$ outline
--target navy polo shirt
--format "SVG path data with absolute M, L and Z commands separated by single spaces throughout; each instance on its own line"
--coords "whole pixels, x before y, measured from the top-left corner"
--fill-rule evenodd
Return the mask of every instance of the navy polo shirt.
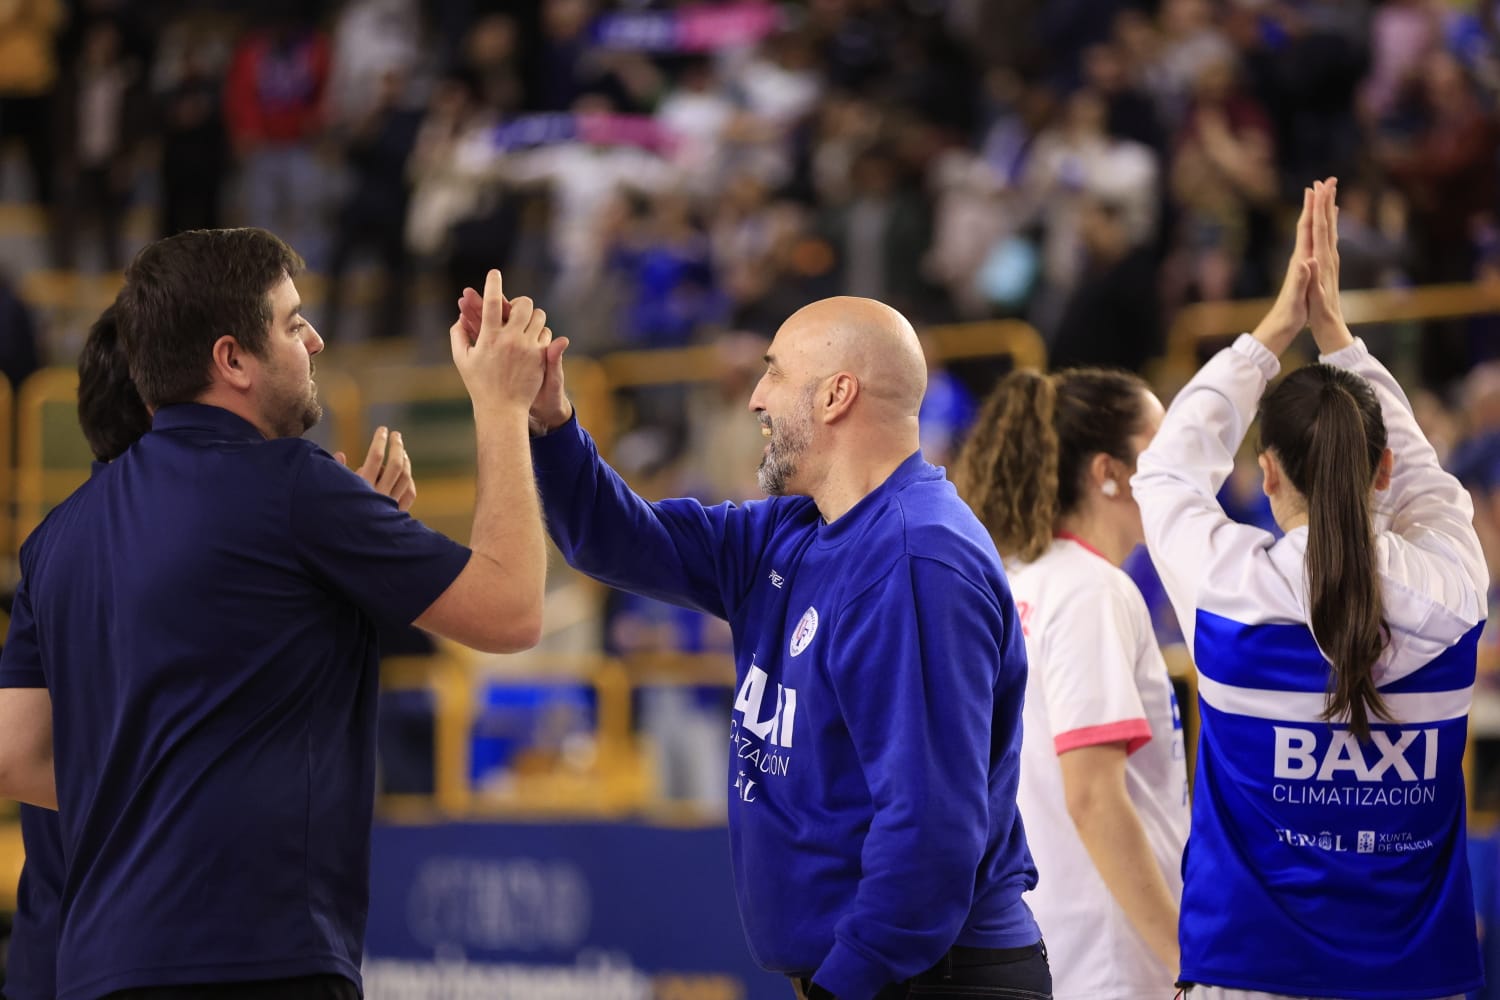
M 17 906 L 13 917 L 10 943 L 7 951 L 3 990 L 6 1000 L 52 1000 L 56 995 L 56 954 L 59 904 L 65 870 L 58 817 L 55 811 L 23 805 L 19 812 L 25 856 L 17 890 Z
M 62 890 L 57 964 L 59 1000 L 86 1000 L 131 987 L 258 980 L 332 973 L 360 982 L 373 796 L 377 668 L 376 625 L 408 625 L 458 577 L 469 550 L 424 527 L 308 440 L 262 438 L 251 424 L 221 408 L 190 404 L 161 409 L 149 433 L 57 507 L 24 544 L 11 630 L 0 659 L 0 686 L 46 686 L 52 695 L 60 825 L 67 870 Z

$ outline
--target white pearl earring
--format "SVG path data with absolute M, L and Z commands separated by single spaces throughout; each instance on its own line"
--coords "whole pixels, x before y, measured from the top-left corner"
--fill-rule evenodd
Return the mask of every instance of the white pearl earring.
M 1111 479 L 1106 479 L 1101 485 L 1101 492 L 1107 497 L 1113 498 L 1118 495 L 1119 489 L 1117 483 Z

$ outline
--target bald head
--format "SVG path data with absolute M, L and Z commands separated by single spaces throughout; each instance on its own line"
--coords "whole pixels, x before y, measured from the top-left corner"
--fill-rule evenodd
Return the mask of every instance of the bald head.
M 820 300 L 798 310 L 780 327 L 772 351 L 786 354 L 809 374 L 825 375 L 844 370 L 858 378 L 861 395 L 899 416 L 916 416 L 926 391 L 927 367 L 916 333 L 903 315 L 892 307 L 873 299 L 842 296 Z

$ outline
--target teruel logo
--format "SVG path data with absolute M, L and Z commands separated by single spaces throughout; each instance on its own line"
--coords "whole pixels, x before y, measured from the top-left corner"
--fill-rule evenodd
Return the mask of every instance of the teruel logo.
M 734 710 L 742 714 L 741 729 L 773 745 L 788 748 L 792 748 L 797 704 L 797 691 L 777 683 L 774 708 L 769 717 L 761 719 L 769 679 L 765 671 L 752 663 L 736 698 Z
M 770 573 L 769 580 L 774 588 L 781 589 L 786 579 L 773 568 Z
M 1378 730 L 1372 731 L 1370 747 L 1363 747 L 1349 731 L 1321 733 L 1315 730 L 1275 726 L 1274 775 L 1278 779 L 1332 781 L 1342 773 L 1352 774 L 1359 782 L 1382 782 L 1390 771 L 1402 782 L 1433 781 L 1437 775 L 1438 753 L 1438 729 L 1402 730 L 1395 736 Z M 1320 735 L 1328 738 L 1326 745 L 1320 747 Z
M 1313 848 L 1327 852 L 1342 853 L 1347 851 L 1341 835 L 1325 831 L 1315 834 L 1308 834 L 1284 828 L 1279 828 L 1274 831 L 1278 841 L 1293 847 Z

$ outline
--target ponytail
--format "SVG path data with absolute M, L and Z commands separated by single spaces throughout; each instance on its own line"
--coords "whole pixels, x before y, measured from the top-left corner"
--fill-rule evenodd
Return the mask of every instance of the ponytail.
M 1000 554 L 1029 562 L 1039 557 L 1051 543 L 1058 507 L 1059 438 L 1055 427 L 1056 386 L 1051 376 L 1032 370 L 1018 369 L 1005 376 L 985 402 L 956 461 L 953 480 L 958 491 L 989 531 Z
M 1374 683 L 1373 668 L 1389 640 L 1375 564 L 1375 542 L 1370 505 L 1370 488 L 1375 472 L 1369 460 L 1366 435 L 1358 403 L 1346 388 L 1332 381 L 1323 387 L 1323 401 L 1312 429 L 1307 466 L 1309 490 L 1306 495 L 1309 516 L 1306 568 L 1311 630 L 1333 667 L 1324 719 L 1333 720 L 1348 716 L 1350 729 L 1361 742 L 1369 740 L 1371 714 L 1389 722 L 1392 718 Z
M 1362 742 L 1369 740 L 1372 718 L 1393 721 L 1374 681 L 1374 667 L 1389 641 L 1376 565 L 1371 490 L 1387 438 L 1378 402 L 1368 383 L 1358 376 L 1320 363 L 1296 370 L 1261 401 L 1261 447 L 1273 451 L 1289 481 L 1307 501 L 1308 524 L 1305 566 L 1310 631 L 1332 666 L 1324 718 L 1333 722 L 1347 717 L 1350 731 Z

